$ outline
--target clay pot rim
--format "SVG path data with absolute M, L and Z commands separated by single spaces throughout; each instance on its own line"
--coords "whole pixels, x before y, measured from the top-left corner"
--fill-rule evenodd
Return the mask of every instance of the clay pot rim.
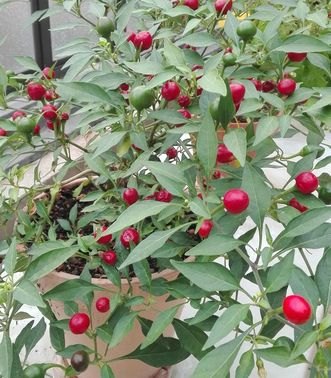
M 60 271 L 61 272 L 54 270 L 46 276 L 56 276 L 66 280 L 79 279 L 80 276 Z M 160 278 L 164 278 L 176 272 L 174 269 L 167 268 L 160 272 L 156 272 L 151 274 L 151 279 L 154 280 Z M 69 189 L 75 186 L 80 184 L 87 179 L 83 177 L 75 180 L 67 184 L 61 186 L 61 188 Z M 104 278 L 92 278 L 91 281 L 94 285 L 101 286 L 107 283 L 112 282 L 106 277 Z M 132 277 L 130 281 L 133 285 L 141 284 L 138 277 Z M 38 200 L 44 198 L 46 195 L 45 191 L 34 198 Z M 194 260 L 194 256 L 190 256 L 184 259 L 187 263 Z M 126 278 L 121 278 L 121 285 L 126 285 L 128 282 Z M 93 176 L 92 179 L 94 179 L 98 176 Z M 27 209 L 26 207 L 22 210 L 24 211 Z
M 59 272 L 55 270 L 50 273 L 46 275 L 49 277 L 58 277 L 63 279 L 67 281 L 80 278 L 80 276 L 60 271 L 61 272 Z M 159 278 L 165 278 L 170 275 L 174 274 L 176 271 L 168 268 L 160 272 L 158 272 L 152 273 L 151 277 L 152 281 Z M 96 285 L 98 286 L 102 286 L 106 284 L 108 285 L 112 282 L 106 277 L 104 278 L 93 278 L 91 279 L 91 283 Z M 131 285 L 136 285 L 141 284 L 140 280 L 136 277 L 132 277 L 130 281 Z M 127 285 L 128 283 L 127 279 L 123 278 L 121 278 L 121 285 Z M 184 260 L 186 261 L 191 260 L 191 256 Z

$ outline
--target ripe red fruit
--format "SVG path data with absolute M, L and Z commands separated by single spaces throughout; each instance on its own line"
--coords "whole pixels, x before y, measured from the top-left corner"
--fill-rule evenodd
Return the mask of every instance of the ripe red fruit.
M 77 334 L 82 334 L 86 332 L 89 327 L 90 323 L 90 319 L 88 315 L 84 313 L 75 313 L 70 319 L 69 323 L 69 327 L 72 333 Z
M 113 266 L 116 264 L 117 258 L 116 252 L 112 250 L 108 250 L 110 251 L 102 252 L 100 255 L 101 258 L 105 264 Z
M 283 312 L 286 319 L 291 322 L 295 324 L 304 324 L 310 319 L 312 312 L 311 306 L 307 300 L 303 297 L 299 295 L 290 295 L 284 298 L 283 305 Z
M 275 85 L 274 81 L 270 80 L 269 80 L 262 82 L 262 91 L 266 93 L 273 91 L 275 89 Z
M 293 62 L 301 62 L 305 60 L 307 56 L 307 53 L 298 53 L 288 52 L 287 55 L 288 59 Z
M 97 243 L 100 244 L 108 244 L 112 239 L 112 234 L 107 234 L 109 235 L 101 236 L 97 241 Z M 104 225 L 102 225 L 100 229 L 101 233 L 105 232 L 106 231 L 108 227 Z M 97 236 L 97 232 L 96 230 L 93 234 L 94 238 L 98 237 Z
M 207 238 L 209 235 L 214 225 L 213 221 L 211 220 L 204 220 L 201 226 L 198 231 L 198 233 L 201 238 Z
M 98 312 L 105 313 L 109 311 L 110 309 L 110 303 L 109 298 L 105 297 L 100 297 L 96 302 L 96 308 Z
M 40 134 L 40 130 L 41 128 L 39 124 L 37 124 L 34 128 L 33 135 L 39 135 Z
M 44 77 L 48 79 L 56 78 L 55 77 L 55 73 L 53 69 L 49 67 L 45 67 L 42 71 Z
M 241 189 L 230 189 L 230 190 L 226 192 L 224 196 L 224 201 L 223 199 L 225 209 L 231 213 L 236 214 L 238 214 L 246 210 L 249 204 L 249 197 L 247 193 Z
M 261 91 L 262 89 L 262 82 L 254 78 L 250 78 L 249 80 L 253 83 L 257 91 Z
M 309 194 L 315 191 L 319 185 L 319 181 L 317 177 L 311 172 L 302 172 L 295 178 L 296 184 L 297 189 L 301 192 L 305 194 Z
M 136 245 L 138 244 L 140 240 L 140 236 L 138 232 L 135 228 L 130 227 L 123 231 L 120 237 L 120 240 L 123 246 L 128 249 L 129 247 L 130 249 L 130 242 Z
M 293 197 L 288 203 L 290 206 L 296 209 L 301 212 L 304 212 L 308 210 L 309 209 L 305 206 L 299 203 L 296 198 Z
M 54 91 L 50 90 L 46 90 L 44 97 L 47 101 L 54 101 L 52 100 L 56 99 L 56 97 L 54 93 Z
M 200 96 L 203 90 L 203 88 L 199 87 L 198 87 L 196 91 L 196 95 L 199 96 Z
M 154 197 L 156 201 L 165 202 L 171 202 L 173 197 L 171 193 L 164 189 L 163 189 L 159 191 L 154 193 Z
M 230 47 L 228 47 L 225 49 L 225 53 L 232 53 L 233 51 L 234 50 Z
M 277 88 L 280 94 L 288 96 L 292 94 L 295 91 L 296 87 L 296 83 L 293 79 L 287 78 L 283 79 L 281 79 L 277 84 Z
M 238 83 L 232 83 L 229 85 L 232 97 L 234 103 L 237 104 L 241 102 L 245 95 L 245 88 L 242 84 Z
M 141 152 L 143 150 L 134 144 L 132 144 L 132 148 L 138 152 Z
M 184 0 L 184 5 L 187 6 L 193 10 L 197 10 L 199 6 L 199 0 Z
M 22 111 L 15 111 L 12 115 L 12 119 L 15 121 L 17 118 L 26 116 L 26 113 Z
M 232 0 L 216 0 L 215 5 L 215 9 L 220 15 L 227 14 L 228 11 L 232 9 Z
M 127 204 L 129 206 L 133 204 L 138 201 L 139 196 L 138 191 L 134 188 L 126 188 L 123 193 L 122 197 L 123 199 Z
M 57 108 L 53 105 L 49 104 L 42 106 L 42 113 L 44 118 L 48 120 L 53 120 L 57 118 Z
M 140 47 L 141 51 L 146 50 L 148 50 L 152 45 L 153 41 L 152 37 L 150 33 L 146 31 L 142 31 L 135 35 L 133 42 L 134 45 L 138 50 Z
M 29 96 L 31 100 L 35 100 L 36 101 L 40 100 L 44 97 L 46 90 L 42 84 L 32 82 L 27 85 L 27 91 Z
M 234 158 L 234 156 L 232 152 L 228 150 L 228 149 L 225 144 L 221 144 L 218 146 L 217 155 L 217 162 L 220 163 L 227 163 L 231 162 Z
M 125 83 L 122 83 L 119 88 L 121 89 L 119 90 L 123 93 L 127 93 L 129 89 L 129 85 Z
M 176 148 L 175 147 L 171 147 L 167 149 L 166 154 L 168 158 L 169 159 L 174 159 L 176 158 L 178 153 Z
M 136 33 L 132 32 L 127 38 L 127 41 L 130 42 L 134 43 L 134 40 L 136 36 Z
M 7 135 L 7 131 L 2 128 L 0 128 L 0 137 L 8 136 Z
M 49 120 L 47 120 L 46 123 L 47 128 L 51 129 L 49 130 L 54 130 L 54 126 L 53 121 Z
M 61 116 L 61 120 L 65 121 L 69 120 L 69 114 L 65 112 L 63 112 Z
M 191 102 L 191 100 L 189 96 L 185 95 L 180 95 L 177 100 L 177 101 L 179 105 L 180 106 L 184 108 L 186 108 L 190 106 Z
M 186 109 L 179 109 L 178 112 L 182 114 L 184 118 L 189 119 L 193 118 L 192 117 L 191 113 Z
M 213 178 L 216 179 L 220 179 L 221 177 L 221 171 L 220 170 L 216 170 L 213 174 Z
M 176 99 L 180 94 L 180 88 L 177 83 L 172 81 L 168 81 L 162 86 L 161 91 L 161 96 L 168 101 L 171 101 Z

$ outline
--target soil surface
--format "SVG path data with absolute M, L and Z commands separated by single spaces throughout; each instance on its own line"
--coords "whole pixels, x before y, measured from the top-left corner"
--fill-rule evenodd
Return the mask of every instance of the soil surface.
M 84 214 L 83 209 L 91 204 L 88 202 L 81 202 L 80 200 L 89 193 L 98 190 L 91 184 L 82 189 L 81 194 L 77 197 L 74 196 L 74 190 L 77 188 L 64 188 L 60 190 L 54 203 L 53 209 L 50 214 L 50 218 L 53 223 L 57 225 L 56 231 L 57 239 L 62 240 L 68 240 L 69 232 L 63 229 L 57 221 L 57 219 L 69 219 L 70 210 L 77 204 L 77 222 Z M 56 269 L 60 271 L 79 276 L 82 272 L 86 264 L 86 259 L 79 257 L 72 257 Z M 89 271 L 93 278 L 104 278 L 105 274 L 101 265 L 95 269 Z M 155 273 L 160 270 L 157 263 L 157 259 L 150 257 L 147 260 L 149 264 L 151 273 Z M 91 235 L 93 232 L 93 225 L 90 224 L 79 231 L 82 235 Z M 129 277 L 136 277 L 132 265 L 129 268 Z M 48 224 L 45 228 L 45 233 L 47 233 L 49 227 Z M 100 224 L 104 224 L 108 226 L 107 222 L 100 222 Z M 35 219 L 38 219 L 38 215 L 34 215 Z M 113 247 L 110 242 L 109 249 Z M 47 197 L 50 197 L 49 193 L 46 193 Z

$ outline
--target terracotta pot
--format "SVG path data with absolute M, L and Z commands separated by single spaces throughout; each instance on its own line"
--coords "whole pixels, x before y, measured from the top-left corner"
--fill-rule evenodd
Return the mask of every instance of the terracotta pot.
M 137 360 L 124 360 L 114 362 L 110 365 L 114 373 L 116 378 L 151 378 L 157 375 L 161 369 L 152 367 Z M 111 349 L 107 355 L 107 359 L 113 359 L 117 357 L 123 356 L 133 351 L 140 345 L 144 338 L 138 321 L 135 321 L 133 329 L 116 347 Z M 69 280 L 76 279 L 79 277 L 67 273 L 55 271 L 39 280 L 39 287 L 44 294 L 58 285 Z M 143 310 L 140 316 L 153 320 L 157 317 L 160 311 L 164 311 L 171 306 L 167 301 L 168 294 L 160 297 L 154 297 L 153 309 Z M 93 342 L 86 335 L 75 335 L 70 332 L 66 332 L 65 335 L 66 346 L 77 344 L 83 344 L 93 349 Z M 52 301 L 51 306 L 54 313 L 59 320 L 68 318 L 64 311 L 64 307 L 63 302 Z M 169 281 L 176 279 L 178 273 L 168 269 L 158 273 L 152 274 L 152 279 L 163 278 Z M 92 279 L 92 283 L 106 290 L 116 291 L 117 289 L 108 279 Z M 104 314 L 94 311 L 92 315 L 92 323 L 95 328 L 104 323 L 109 314 Z M 100 371 L 98 367 L 94 366 L 90 366 L 87 371 L 79 375 L 80 378 L 86 378 L 99 377 Z M 149 294 L 139 289 L 140 283 L 137 278 L 133 278 L 131 282 L 133 289 L 133 295 L 138 295 L 146 298 Z M 122 278 L 122 291 L 127 292 L 129 288 L 128 281 Z M 105 351 L 106 345 L 98 338 L 98 350 Z M 96 301 L 99 297 L 107 295 L 105 291 L 98 291 L 94 293 Z M 173 336 L 174 332 L 172 328 L 168 328 L 163 335 L 169 336 Z M 83 305 L 79 307 L 81 311 L 86 311 Z M 136 306 L 135 310 L 144 309 L 140 306 Z M 181 308 L 176 316 L 180 316 L 182 310 Z
M 160 376 L 165 377 L 165 372 L 163 368 L 155 368 L 145 364 L 137 360 L 124 360 L 111 363 L 111 367 L 114 373 L 116 378 L 150 378 Z M 138 321 L 135 321 L 133 329 L 116 347 L 111 349 L 107 354 L 107 359 L 112 359 L 129 354 L 139 346 L 144 338 Z M 45 293 L 64 282 L 79 278 L 77 276 L 62 272 L 54 271 L 39 280 L 38 284 L 42 293 Z M 143 305 L 134 307 L 134 310 L 141 310 L 140 316 L 154 320 L 161 312 L 174 305 L 174 300 L 171 305 L 166 301 L 169 295 L 165 295 L 158 297 L 154 297 L 154 302 L 151 308 L 146 310 Z M 108 291 L 117 292 L 118 288 L 107 279 L 95 278 L 91 282 L 107 291 L 97 291 L 94 294 L 94 300 L 106 295 L 111 295 Z M 77 344 L 82 344 L 94 349 L 93 341 L 84 335 L 75 335 L 70 332 L 65 332 L 65 338 L 66 346 Z M 64 306 L 63 302 L 55 301 L 51 301 L 50 305 L 54 313 L 58 320 L 68 318 L 64 311 Z M 177 278 L 178 272 L 168 269 L 158 273 L 152 274 L 152 280 L 161 278 L 171 281 Z M 104 323 L 109 314 L 104 314 L 100 313 L 95 310 L 92 314 L 92 322 L 94 328 Z M 146 298 L 150 295 L 140 289 L 140 283 L 138 278 L 133 278 L 131 281 L 134 296 L 141 296 Z M 81 378 L 86 378 L 99 377 L 100 371 L 98 367 L 92 365 L 83 373 L 78 376 Z M 63 188 L 72 188 L 77 186 L 86 179 L 81 178 L 63 186 Z M 122 293 L 128 292 L 129 285 L 126 279 L 121 279 Z M 98 338 L 98 351 L 105 351 L 106 344 Z M 174 336 L 174 331 L 170 326 L 164 333 L 165 336 Z M 86 312 L 86 308 L 82 304 L 79 311 Z M 38 200 L 43 198 L 46 194 L 42 194 L 35 198 Z M 177 312 L 177 317 L 181 315 L 182 309 Z M 181 303 L 184 301 L 178 300 L 177 303 Z M 63 378 L 63 372 L 59 377 Z M 93 304 L 92 308 L 96 308 Z

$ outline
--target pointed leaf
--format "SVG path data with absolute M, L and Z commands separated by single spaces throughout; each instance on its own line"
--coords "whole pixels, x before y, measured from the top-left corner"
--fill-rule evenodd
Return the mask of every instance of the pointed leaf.
M 191 281 L 198 286 L 203 289 L 207 291 L 221 291 L 236 290 L 240 287 L 237 281 L 229 270 L 217 263 L 213 262 L 182 262 L 171 260 L 172 265 L 180 272 Z
M 224 143 L 226 146 L 234 155 L 238 160 L 241 166 L 244 167 L 246 161 L 247 145 L 246 136 L 246 132 L 243 128 L 239 128 L 237 129 L 233 129 L 227 133 L 224 137 Z
M 226 336 L 238 326 L 240 322 L 244 320 L 248 313 L 249 309 L 249 305 L 235 304 L 225 310 L 219 317 L 211 330 L 207 341 L 203 347 L 204 350 L 215 344 Z

